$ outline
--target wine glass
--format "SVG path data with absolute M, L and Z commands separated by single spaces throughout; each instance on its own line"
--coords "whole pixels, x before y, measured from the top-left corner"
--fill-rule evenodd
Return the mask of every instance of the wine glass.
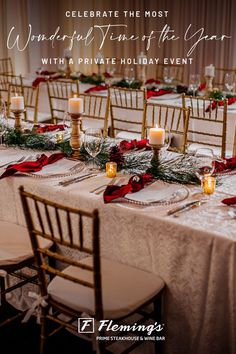
M 198 74 L 191 74 L 189 80 L 189 87 L 190 91 L 193 91 L 193 96 L 196 96 L 196 91 L 197 91 L 199 87 L 201 82 L 200 79 L 200 75 Z
M 171 84 L 173 81 L 174 77 L 172 68 L 168 67 L 165 67 L 163 71 L 163 79 L 166 84 Z
M 108 76 L 105 81 L 108 86 L 111 86 L 113 79 L 113 78 L 115 71 L 115 66 L 111 64 L 108 64 L 106 70 L 106 71 L 108 75 Z
M 5 102 L 3 101 L 4 100 L 0 101 L 0 145 L 2 148 L 3 142 L 3 137 L 6 131 L 7 131 L 8 125 L 7 113 L 6 106 Z
M 101 129 L 97 129 L 89 128 L 85 130 L 83 141 L 84 139 L 84 147 L 85 149 L 92 158 L 93 160 L 93 166 L 89 169 L 95 171 L 97 170 L 95 162 L 96 161 L 96 157 L 100 152 L 102 148 L 103 141 L 103 137 Z
M 134 68 L 130 67 L 126 67 L 125 69 L 124 76 L 126 82 L 127 82 L 129 86 L 130 88 L 130 85 L 134 82 L 135 78 L 135 73 Z
M 229 72 L 225 74 L 224 81 L 225 86 L 228 92 L 231 93 L 231 91 L 233 91 L 235 87 L 235 76 L 233 72 Z

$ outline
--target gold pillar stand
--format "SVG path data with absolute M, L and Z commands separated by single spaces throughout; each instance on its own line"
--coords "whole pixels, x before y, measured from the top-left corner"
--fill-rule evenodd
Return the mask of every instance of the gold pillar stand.
M 158 145 L 150 144 L 151 143 L 147 144 L 147 146 L 151 147 L 153 151 L 153 156 L 151 160 L 151 165 L 154 166 L 159 166 L 161 164 L 160 161 L 160 155 L 161 149 L 165 147 L 164 143 L 162 146 L 162 144 Z
M 206 79 L 206 95 L 208 98 L 213 90 L 213 78 L 215 77 L 211 76 L 207 76 L 205 77 Z
M 82 114 L 73 114 L 69 113 L 69 114 L 71 118 L 72 126 L 70 142 L 70 145 L 72 149 L 72 154 L 70 158 L 74 160 L 79 160 L 80 156 L 80 130 Z
M 14 129 L 20 131 L 22 130 L 21 123 L 21 114 L 25 112 L 25 110 L 23 109 L 21 110 L 12 110 L 13 113 L 15 118 Z

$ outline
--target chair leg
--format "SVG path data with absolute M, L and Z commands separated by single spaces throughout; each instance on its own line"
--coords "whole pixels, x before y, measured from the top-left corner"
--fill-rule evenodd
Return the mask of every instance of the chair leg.
M 154 302 L 154 316 L 155 320 L 158 324 L 162 324 L 162 298 L 161 293 Z M 162 345 L 162 341 L 160 340 L 156 340 L 155 343 L 155 354 L 161 354 L 163 350 Z
M 48 310 L 47 308 L 42 308 L 41 321 L 41 326 L 40 343 L 40 354 L 45 354 L 45 350 L 47 335 L 46 327 L 47 323 L 47 319 L 46 317 Z

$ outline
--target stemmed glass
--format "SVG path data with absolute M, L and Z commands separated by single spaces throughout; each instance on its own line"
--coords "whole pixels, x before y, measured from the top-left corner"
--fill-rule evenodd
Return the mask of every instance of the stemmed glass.
M 126 67 L 125 70 L 124 76 L 125 80 L 129 85 L 130 88 L 130 85 L 134 82 L 135 78 L 135 75 L 134 68 L 130 67 Z
M 108 86 L 111 86 L 113 79 L 113 78 L 115 71 L 115 66 L 111 64 L 109 64 L 106 69 L 107 74 L 108 72 L 109 77 L 107 77 L 105 81 Z
M 0 145 L 2 148 L 3 142 L 3 137 L 5 133 L 7 130 L 8 126 L 8 122 L 6 110 L 6 105 L 4 101 L 0 101 Z
M 165 67 L 163 71 L 163 79 L 166 84 L 171 84 L 173 81 L 174 77 L 172 68 L 166 67 Z
M 96 161 L 96 157 L 100 152 L 102 148 L 103 141 L 103 137 L 101 129 L 97 129 L 89 128 L 85 131 L 83 140 L 84 142 L 84 147 L 85 149 L 92 158 L 93 160 L 93 164 L 91 168 L 89 168 L 90 170 L 95 171 L 97 170 L 95 162 Z
M 225 86 L 228 92 L 231 93 L 231 91 L 233 91 L 235 87 L 235 76 L 233 72 L 229 72 L 225 74 L 224 81 Z
M 199 87 L 201 82 L 200 79 L 200 75 L 198 74 L 191 74 L 189 80 L 189 88 L 192 92 L 193 90 L 193 96 L 196 96 L 196 91 L 197 91 Z

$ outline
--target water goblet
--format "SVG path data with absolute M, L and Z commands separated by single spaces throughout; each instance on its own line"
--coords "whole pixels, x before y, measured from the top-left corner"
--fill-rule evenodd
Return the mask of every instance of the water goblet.
M 234 90 L 235 86 L 235 76 L 233 72 L 229 72 L 225 74 L 224 81 L 225 86 L 229 94 Z
M 103 137 L 101 129 L 97 129 L 89 128 L 85 130 L 85 131 L 83 139 L 84 147 L 85 149 L 92 158 L 93 164 L 91 168 L 88 168 L 93 171 L 97 171 L 98 170 L 95 163 L 96 159 L 96 157 L 100 152 L 102 148 L 103 141 Z
M 189 80 L 189 90 L 192 91 L 193 91 L 193 96 L 196 96 L 196 93 L 199 87 L 201 82 L 200 81 L 200 75 L 198 74 L 191 74 Z
M 126 67 L 125 70 L 124 77 L 126 82 L 127 82 L 129 86 L 130 88 L 130 85 L 134 82 L 135 78 L 135 73 L 134 68 L 130 67 Z

